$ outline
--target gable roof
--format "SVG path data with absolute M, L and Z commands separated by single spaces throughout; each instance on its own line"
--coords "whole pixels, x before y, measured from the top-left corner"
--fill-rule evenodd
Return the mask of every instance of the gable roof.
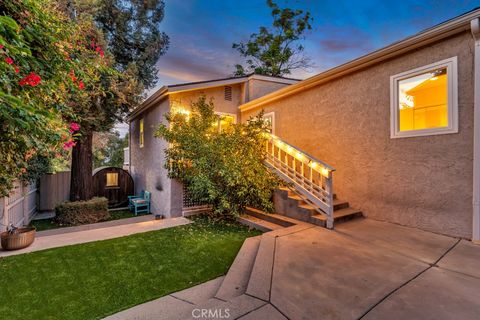
M 446 21 L 407 38 L 343 64 L 323 72 L 299 82 L 248 102 L 239 107 L 241 111 L 246 111 L 289 96 L 351 73 L 365 68 L 394 57 L 401 55 L 414 49 L 420 47 L 433 43 L 459 33 L 467 31 L 471 29 L 471 21 L 480 17 L 480 6 L 472 10 L 452 19 Z
M 151 95 L 130 113 L 128 120 L 132 119 L 166 97 L 167 96 L 172 93 L 191 91 L 230 85 L 248 82 L 250 80 L 257 80 L 288 84 L 293 84 L 298 83 L 301 79 L 296 79 L 283 77 L 269 76 L 254 74 L 250 74 L 244 76 L 223 78 L 203 81 L 185 83 L 163 86 Z

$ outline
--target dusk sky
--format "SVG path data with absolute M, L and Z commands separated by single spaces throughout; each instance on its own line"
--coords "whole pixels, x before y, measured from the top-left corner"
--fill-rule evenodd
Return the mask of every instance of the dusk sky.
M 311 58 L 316 66 L 307 71 L 300 70 L 292 73 L 291 77 L 303 79 L 380 48 L 480 6 L 480 1 L 467 0 L 445 1 L 415 1 L 411 0 L 393 1 L 376 1 L 372 0 L 354 1 L 330 0 L 323 1 L 305 0 L 277 0 L 280 7 L 298 8 L 310 11 L 313 18 L 312 30 L 308 31 L 303 42 L 306 55 Z M 233 42 L 246 41 L 252 33 L 257 32 L 260 26 L 270 26 L 272 22 L 270 11 L 264 0 L 166 0 L 165 17 L 160 28 L 170 36 L 170 47 L 166 54 L 159 59 L 157 88 L 164 85 L 226 77 L 231 75 L 235 64 L 243 60 L 232 47 Z
M 315 67 L 308 71 L 297 71 L 291 76 L 303 79 L 401 39 L 461 14 L 480 5 L 480 1 L 467 0 L 447 1 L 415 1 L 411 0 L 393 1 L 344 1 L 282 0 L 276 2 L 282 7 L 298 8 L 310 11 L 314 19 L 311 31 L 306 34 L 305 45 L 305 53 L 315 62 Z M 257 32 L 260 26 L 270 26 L 272 21 L 269 8 L 264 0 L 166 0 L 165 18 L 161 25 L 162 29 L 169 35 L 171 41 L 169 51 L 158 61 L 159 75 L 158 86 L 184 82 L 204 80 L 232 75 L 234 65 L 242 60 L 231 47 L 233 42 L 246 41 L 251 33 Z

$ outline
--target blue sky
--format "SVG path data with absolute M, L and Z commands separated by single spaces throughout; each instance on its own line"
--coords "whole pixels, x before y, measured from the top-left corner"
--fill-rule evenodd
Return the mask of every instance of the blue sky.
M 480 5 L 480 1 L 465 0 L 449 1 L 375 1 L 371 0 L 355 1 L 329 0 L 325 1 L 303 0 L 278 0 L 277 3 L 282 7 L 298 8 L 310 11 L 314 19 L 313 29 L 306 34 L 305 45 L 305 53 L 313 60 L 315 67 L 307 71 L 297 71 L 291 75 L 300 78 L 305 78 L 416 33 L 422 30 L 466 12 Z M 232 73 L 234 64 L 243 61 L 231 47 L 233 42 L 246 41 L 251 33 L 256 32 L 260 26 L 270 26 L 272 21 L 269 10 L 264 0 L 166 0 L 165 18 L 160 27 L 169 35 L 171 41 L 169 51 L 158 61 L 159 77 L 158 86 L 183 82 L 196 81 L 228 76 Z
M 276 0 L 281 7 L 297 8 L 310 11 L 313 18 L 312 29 L 304 36 L 305 54 L 312 59 L 316 66 L 306 71 L 301 70 L 292 73 L 292 77 L 303 79 L 409 36 L 466 12 L 480 5 L 480 1 L 466 0 L 440 1 L 386 0 L 382 1 L 366 0 L 351 1 L 337 0 Z M 252 33 L 257 32 L 260 26 L 271 26 L 272 19 L 265 0 L 165 0 L 165 18 L 159 27 L 170 36 L 170 49 L 157 62 L 159 79 L 157 89 L 163 85 L 220 78 L 231 75 L 235 64 L 243 60 L 231 47 L 233 42 L 246 41 Z M 124 134 L 126 130 L 125 126 L 117 128 Z M 153 93 L 156 88 L 148 92 Z

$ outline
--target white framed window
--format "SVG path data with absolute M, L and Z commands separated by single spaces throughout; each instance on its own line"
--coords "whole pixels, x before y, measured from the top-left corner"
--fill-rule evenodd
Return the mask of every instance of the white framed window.
M 263 116 L 264 121 L 268 123 L 270 127 L 269 133 L 274 134 L 275 134 L 275 113 L 273 112 L 268 112 L 270 113 L 265 113 Z
M 139 122 L 139 147 L 142 148 L 144 147 L 144 120 L 142 117 Z
M 396 138 L 422 136 L 454 133 L 458 133 L 458 101 L 457 56 L 396 75 L 390 77 L 391 105 L 391 138 Z
M 217 126 L 219 131 L 222 131 L 227 127 L 232 124 L 238 123 L 237 122 L 237 118 L 236 114 L 220 112 L 215 112 L 215 114 L 220 116 L 216 124 L 215 122 L 213 125 Z

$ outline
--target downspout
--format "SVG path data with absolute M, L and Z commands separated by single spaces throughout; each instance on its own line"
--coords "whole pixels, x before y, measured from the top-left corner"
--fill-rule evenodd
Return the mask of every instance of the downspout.
M 474 61 L 474 137 L 473 141 L 474 146 L 473 151 L 473 221 L 472 242 L 480 243 L 480 19 L 478 17 L 471 21 L 471 31 L 475 42 Z
M 130 175 L 133 175 L 131 168 L 132 164 L 132 159 L 131 154 L 132 156 L 131 141 L 132 140 L 131 137 L 132 137 L 131 132 L 131 128 L 132 124 L 130 119 L 129 118 L 129 123 L 128 140 L 128 149 L 129 157 L 128 170 Z

